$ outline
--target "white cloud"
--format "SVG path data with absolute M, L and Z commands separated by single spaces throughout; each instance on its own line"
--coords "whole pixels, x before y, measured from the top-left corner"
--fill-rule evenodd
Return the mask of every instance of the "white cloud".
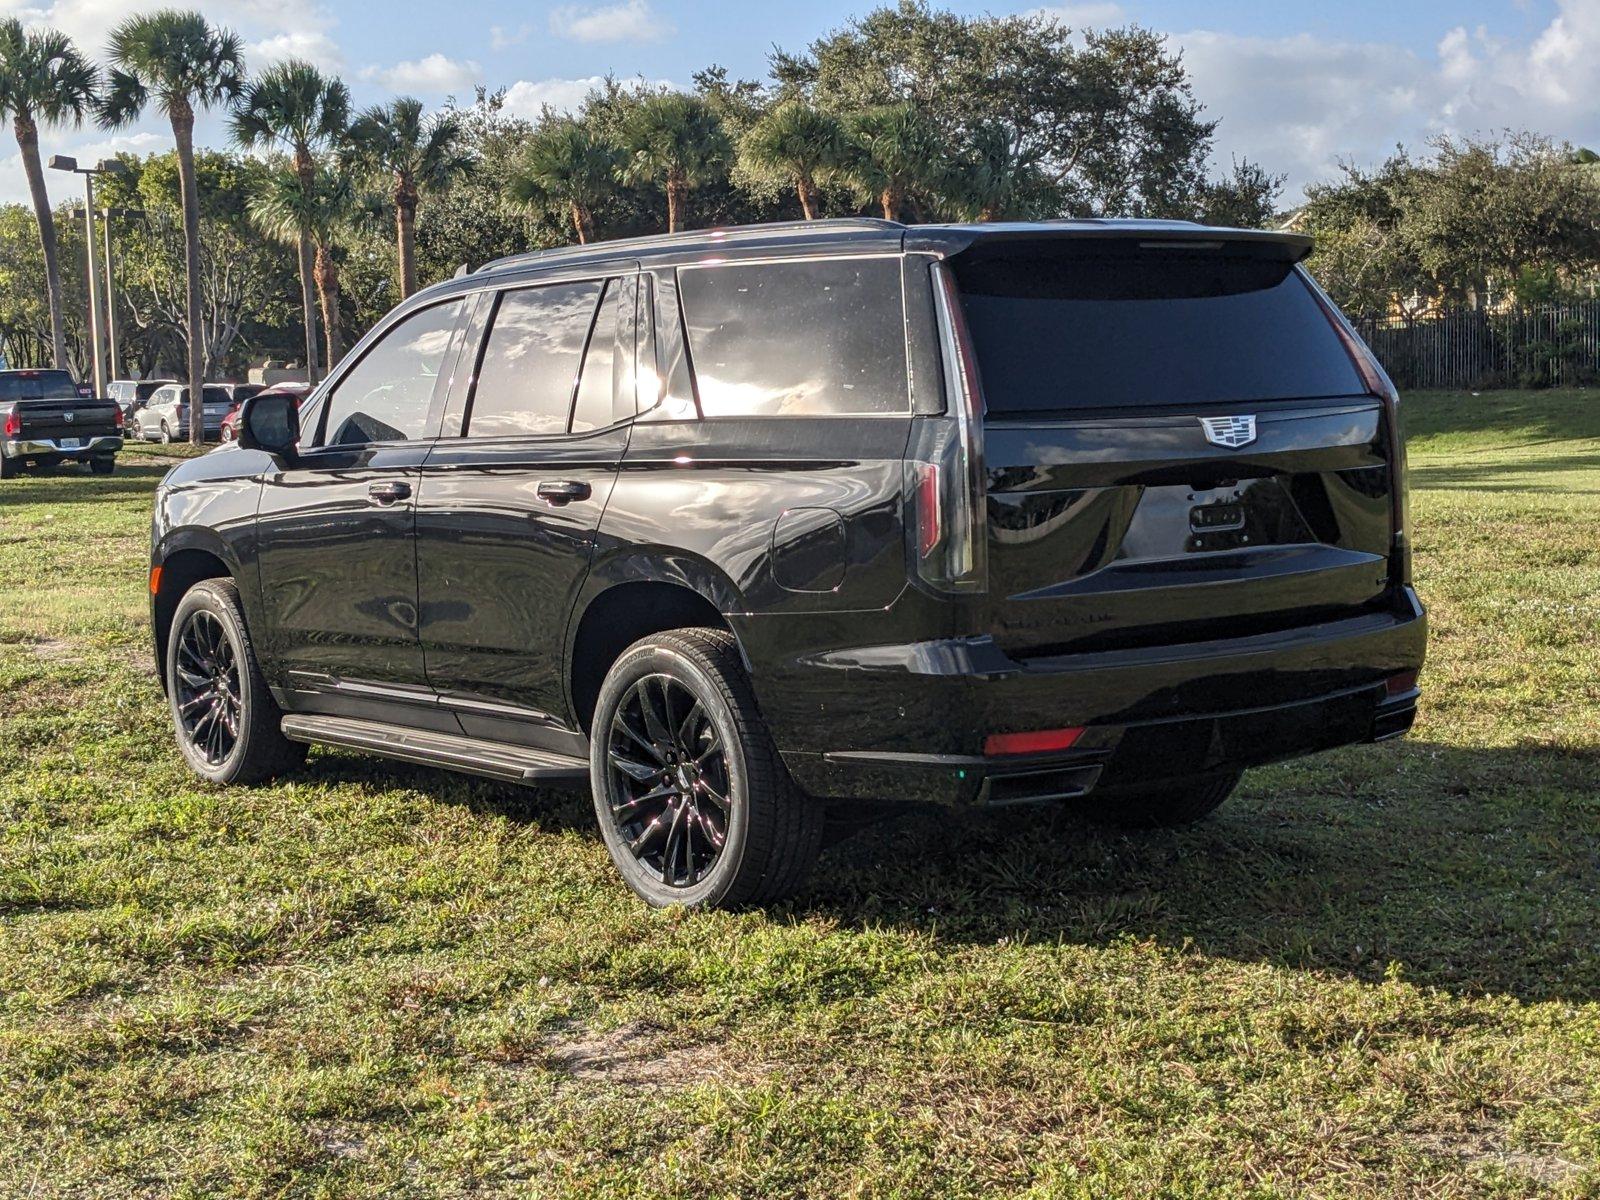
M 525 23 L 513 29 L 508 29 L 499 25 L 491 26 L 490 33 L 491 50 L 500 51 L 524 43 L 532 31 L 532 27 Z
M 549 20 L 551 32 L 558 36 L 585 42 L 646 42 L 664 39 L 672 34 L 674 27 L 654 13 L 648 0 L 623 0 L 619 3 L 592 8 L 570 5 L 552 10 Z
M 454 60 L 440 53 L 435 53 L 418 60 L 402 62 L 388 67 L 373 66 L 362 69 L 362 79 L 378 83 L 389 91 L 399 93 L 421 93 L 425 95 L 443 95 L 470 91 L 481 77 L 481 69 L 476 62 L 468 60 Z
M 1238 153 L 1289 176 L 1285 201 L 1297 202 L 1304 184 L 1333 176 L 1340 158 L 1374 164 L 1401 142 L 1418 149 L 1430 135 L 1489 135 L 1505 128 L 1526 128 L 1578 144 L 1600 144 L 1600 112 L 1591 99 L 1600 91 L 1600 6 L 1589 0 L 1558 0 L 1557 13 L 1534 37 L 1516 40 L 1496 37 L 1483 28 L 1454 27 L 1442 30 L 1431 57 L 1392 44 L 1329 41 L 1307 34 L 1277 38 L 1259 38 L 1205 31 L 1174 35 L 1208 115 L 1221 121 L 1215 142 L 1219 164 Z
M 503 107 L 508 114 L 532 120 L 538 118 L 547 106 L 559 112 L 571 112 L 577 109 L 590 92 L 603 86 L 607 80 L 604 76 L 596 75 L 582 78 L 558 78 L 535 81 L 517 81 L 506 90 Z M 638 79 L 623 82 L 622 86 L 636 90 L 653 90 L 677 86 L 668 80 L 650 80 Z

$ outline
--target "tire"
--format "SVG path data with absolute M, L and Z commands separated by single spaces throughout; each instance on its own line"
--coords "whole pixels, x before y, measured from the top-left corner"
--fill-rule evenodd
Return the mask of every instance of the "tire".
M 98 475 L 111 475 L 115 469 L 115 457 L 102 455 L 91 458 L 89 462 L 89 466 L 92 473 Z
M 692 628 L 653 635 L 635 643 L 616 660 L 602 684 L 591 725 L 591 780 L 596 813 L 605 843 L 620 874 L 633 891 L 651 906 L 734 907 L 780 900 L 802 887 L 820 850 L 825 814 L 822 804 L 800 793 L 789 777 L 760 716 L 736 643 L 726 631 Z M 643 709 L 646 696 L 655 708 L 653 718 Z
M 1101 823 L 1128 828 L 1160 828 L 1190 825 L 1207 817 L 1229 798 L 1241 778 L 1241 773 L 1236 771 L 1179 784 L 1128 792 L 1110 792 L 1102 797 L 1091 796 L 1083 810 L 1090 818 Z
M 280 728 L 281 713 L 261 676 L 236 587 L 230 579 L 209 579 L 196 584 L 178 603 L 168 639 L 165 666 L 168 698 L 178 745 L 191 769 L 203 778 L 222 784 L 255 784 L 298 766 L 304 759 L 306 748 L 283 737 Z M 205 650 L 213 648 L 209 666 Z
M 219 441 L 222 443 L 231 443 L 235 438 L 233 427 L 225 424 L 221 428 L 219 432 Z
M 167 423 L 163 418 L 159 427 L 158 442 L 162 444 L 170 444 L 172 441 L 172 436 Z

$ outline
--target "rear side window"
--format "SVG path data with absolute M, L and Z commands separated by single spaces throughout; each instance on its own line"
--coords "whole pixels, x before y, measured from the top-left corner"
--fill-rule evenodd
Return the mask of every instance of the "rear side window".
M 500 297 L 484 348 L 467 419 L 466 437 L 499 437 L 565 433 L 572 408 L 579 366 L 602 291 L 601 282 L 591 281 L 505 291 Z
M 882 257 L 720 265 L 679 270 L 678 283 L 698 397 L 703 416 L 816 416 L 896 413 L 909 411 L 899 259 Z
M 996 415 L 1354 395 L 1364 390 L 1352 362 L 1303 278 L 1281 259 L 1224 254 L 1216 250 L 1091 250 L 1083 253 L 986 258 L 954 264 L 988 411 Z
M 0 402 L 8 401 L 38 399 L 77 399 L 79 393 L 75 382 L 69 372 L 56 370 L 32 371 L 0 374 Z

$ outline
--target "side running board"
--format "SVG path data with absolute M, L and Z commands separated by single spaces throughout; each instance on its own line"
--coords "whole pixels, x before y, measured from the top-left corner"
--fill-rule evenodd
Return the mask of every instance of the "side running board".
M 312 714 L 287 714 L 281 721 L 282 734 L 291 740 L 363 751 L 390 758 L 524 784 L 551 785 L 577 785 L 589 782 L 589 761 L 552 752 L 364 720 Z

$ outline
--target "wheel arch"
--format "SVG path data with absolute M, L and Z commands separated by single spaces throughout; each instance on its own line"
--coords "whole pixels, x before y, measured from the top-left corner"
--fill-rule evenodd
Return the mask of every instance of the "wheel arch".
M 241 568 L 223 541 L 205 530 L 184 530 L 170 534 L 152 560 L 151 613 L 157 673 L 164 690 L 166 686 L 165 661 L 172 623 L 177 607 L 183 596 L 197 584 L 207 579 L 229 578 L 238 586 L 242 597 L 250 595 L 244 584 Z
M 568 705 L 581 728 L 587 733 L 601 685 L 608 670 L 626 648 L 643 637 L 677 628 L 708 627 L 733 632 L 725 613 L 737 610 L 736 591 L 731 582 L 709 565 L 681 556 L 650 560 L 635 554 L 592 571 L 569 625 L 565 657 Z

